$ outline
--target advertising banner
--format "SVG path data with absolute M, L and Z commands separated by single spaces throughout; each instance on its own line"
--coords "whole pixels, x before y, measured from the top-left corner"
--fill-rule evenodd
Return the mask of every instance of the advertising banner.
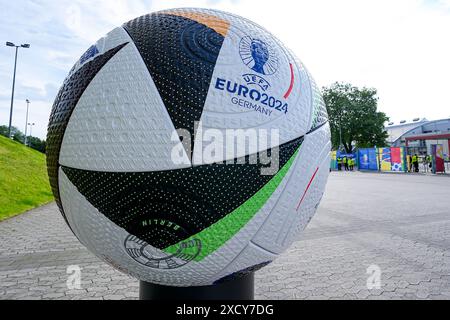
M 379 153 L 380 159 L 379 164 L 380 162 L 380 167 L 381 171 L 391 171 L 391 149 L 389 148 L 379 148 Z
M 443 145 L 439 144 L 441 145 L 432 145 L 433 157 L 434 155 L 435 161 L 435 172 L 445 172 L 444 155 Z
M 369 170 L 378 170 L 378 161 L 377 152 L 376 148 L 370 148 L 372 149 L 368 149 L 369 165 Z
M 402 170 L 403 172 L 407 172 L 407 149 L 404 147 L 400 147 L 401 151 L 402 168 Z
M 398 172 L 403 171 L 402 151 L 401 148 L 397 147 L 392 147 L 394 148 L 390 148 L 391 154 L 391 161 L 392 171 L 394 171 Z
M 358 151 L 358 155 L 359 169 L 362 170 L 378 170 L 378 158 L 377 149 L 375 148 L 371 148 L 367 149 L 359 149 Z
M 358 150 L 359 168 L 361 170 L 369 170 L 369 164 L 368 149 L 360 149 Z
M 335 151 L 331 151 L 331 156 L 330 167 L 332 170 L 336 170 L 337 168 L 337 152 Z

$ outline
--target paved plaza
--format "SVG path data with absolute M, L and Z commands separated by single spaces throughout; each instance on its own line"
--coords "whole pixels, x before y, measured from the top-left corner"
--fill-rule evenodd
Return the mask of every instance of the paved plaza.
M 256 273 L 256 285 L 255 294 L 257 299 L 450 299 L 450 178 L 446 176 L 338 172 L 331 173 L 324 198 L 315 216 L 299 240 L 275 262 Z M 70 232 L 54 203 L 0 223 L 0 299 L 138 299 L 138 281 L 113 269 L 98 259 L 85 249 Z M 78 265 L 81 269 L 81 289 L 68 290 L 67 282 L 69 275 L 66 268 L 71 265 Z

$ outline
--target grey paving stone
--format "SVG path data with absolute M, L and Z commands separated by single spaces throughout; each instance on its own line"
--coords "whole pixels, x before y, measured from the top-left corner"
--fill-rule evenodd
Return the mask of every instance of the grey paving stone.
M 96 287 L 92 286 L 94 287 L 88 287 L 87 290 L 89 292 L 102 292 L 110 290 L 108 287 Z
M 122 300 L 126 298 L 125 295 L 106 295 L 102 298 L 105 300 Z
M 397 175 L 343 172 L 331 174 L 323 200 L 314 218 L 296 243 L 273 263 L 256 273 L 255 298 L 260 299 L 450 299 L 450 216 L 447 211 L 450 206 L 450 178 L 418 175 Z M 86 250 L 72 234 L 59 213 L 55 204 L 50 204 L 0 223 L 0 299 L 59 299 L 63 300 L 108 299 L 138 299 L 139 285 L 138 281 L 113 269 Z M 65 270 L 69 264 L 78 265 L 82 268 L 81 290 L 69 290 L 66 283 L 68 275 Z M 365 272 L 370 265 L 379 265 L 381 272 L 381 289 L 368 290 L 366 285 L 369 275 Z
M 56 299 L 61 298 L 65 296 L 65 293 L 48 293 L 50 294 L 45 294 L 41 297 L 44 299 Z

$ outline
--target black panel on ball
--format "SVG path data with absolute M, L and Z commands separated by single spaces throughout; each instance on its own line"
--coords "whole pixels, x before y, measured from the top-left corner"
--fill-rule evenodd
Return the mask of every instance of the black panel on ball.
M 67 125 L 75 107 L 84 92 L 94 77 L 101 69 L 120 49 L 128 43 L 124 43 L 96 57 L 91 61 L 85 64 L 70 77 L 66 79 L 56 97 L 50 116 L 48 127 L 46 151 L 47 161 L 47 169 L 51 187 L 57 204 L 65 219 L 65 216 L 60 201 L 58 180 L 59 158 L 61 145 Z
M 207 26 L 193 20 L 184 17 L 167 14 L 154 13 L 146 15 L 133 20 L 123 26 L 133 40 L 143 59 L 148 69 L 176 129 L 187 129 L 191 134 L 192 145 L 194 141 L 194 128 L 195 122 L 200 120 L 217 59 L 224 40 L 223 36 Z
M 261 168 L 265 166 L 259 160 L 257 164 L 250 164 L 246 156 L 246 164 L 230 164 L 220 163 L 167 171 L 143 172 L 101 172 L 62 167 L 63 171 L 78 190 L 95 208 L 113 222 L 141 240 L 154 247 L 162 249 L 186 239 L 215 223 L 237 208 L 250 198 L 274 177 L 270 175 L 261 175 Z M 291 142 L 279 146 L 279 169 L 283 167 L 303 142 L 303 136 Z

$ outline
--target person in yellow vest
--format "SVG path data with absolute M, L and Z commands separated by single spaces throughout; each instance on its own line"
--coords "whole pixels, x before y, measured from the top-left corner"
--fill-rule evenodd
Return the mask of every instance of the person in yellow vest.
M 338 171 L 341 171 L 342 165 L 342 158 L 340 157 L 337 158 Z
M 355 160 L 354 158 L 350 158 L 349 161 L 350 172 L 351 171 L 355 170 L 354 169 Z
M 426 155 L 425 160 L 426 166 L 431 169 L 432 167 L 432 159 L 431 155 Z
M 343 158 L 343 162 L 345 170 L 346 171 L 348 171 L 348 158 L 346 156 Z
M 414 172 L 419 172 L 419 160 L 417 154 L 414 154 L 412 157 L 412 163 L 414 168 Z

